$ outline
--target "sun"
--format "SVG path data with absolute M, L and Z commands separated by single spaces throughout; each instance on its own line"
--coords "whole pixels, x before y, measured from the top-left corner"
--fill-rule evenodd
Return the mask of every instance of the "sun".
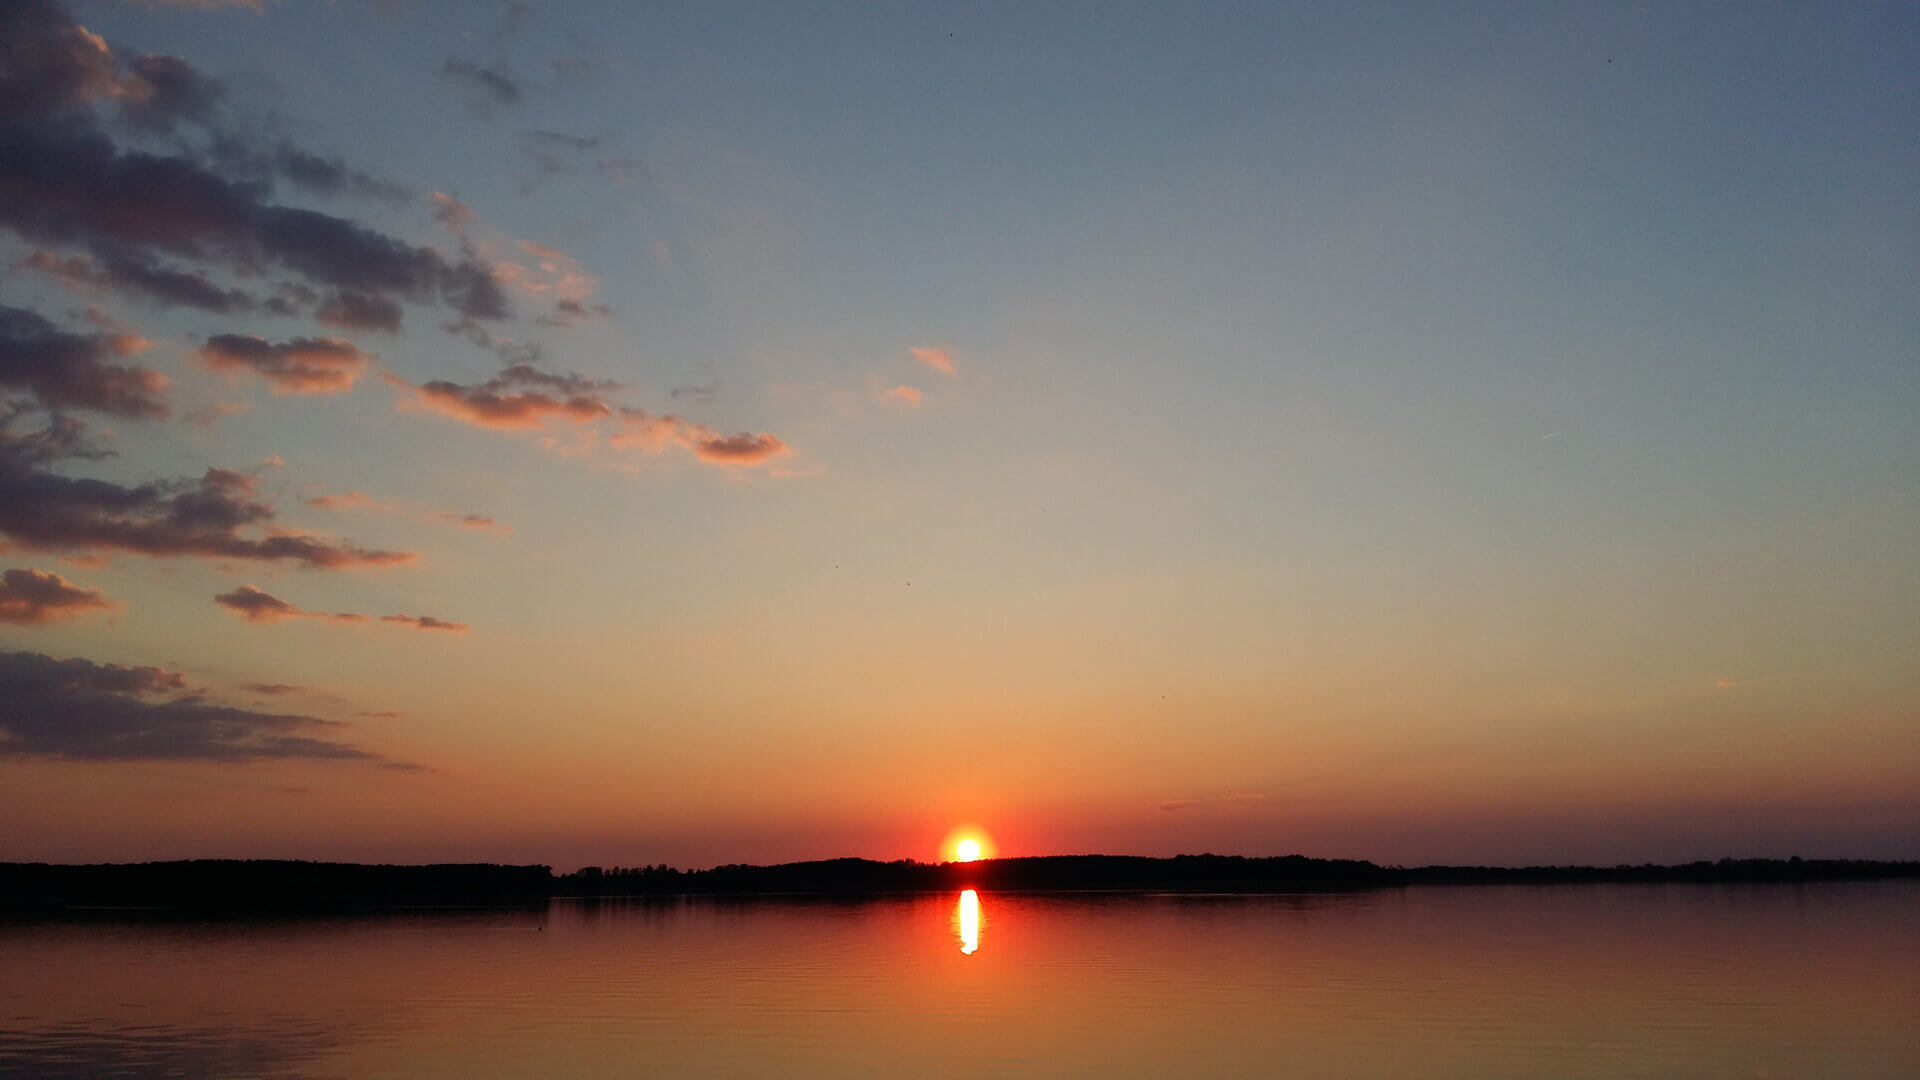
M 939 856 L 942 861 L 969 863 L 984 859 L 993 859 L 997 854 L 997 848 L 989 833 L 975 825 L 965 824 L 953 828 L 946 836 L 939 847 Z

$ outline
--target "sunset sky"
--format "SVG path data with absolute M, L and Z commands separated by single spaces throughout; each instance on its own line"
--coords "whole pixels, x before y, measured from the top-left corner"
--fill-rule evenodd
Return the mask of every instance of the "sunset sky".
M 1292 853 L 1393 862 L 1674 861 L 1736 854 L 1920 858 L 1920 11 L 1915 5 L 1195 5 L 139 3 L 14 1 L 0 15 L 0 860 L 88 861 L 202 857 L 705 865 L 843 856 L 931 859 L 957 826 L 974 825 L 1001 853 Z

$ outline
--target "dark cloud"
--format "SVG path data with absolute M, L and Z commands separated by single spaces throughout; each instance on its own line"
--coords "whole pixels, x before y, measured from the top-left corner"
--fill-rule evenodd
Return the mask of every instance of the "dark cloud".
M 583 136 L 538 129 L 521 132 L 522 145 L 547 149 L 562 150 L 582 153 L 597 149 L 605 140 L 604 136 Z
M 240 689 L 253 693 L 270 696 L 281 696 L 300 692 L 304 688 L 296 685 L 276 683 L 254 682 L 240 684 Z
M 374 754 L 318 735 L 341 725 L 309 716 L 273 714 L 218 704 L 190 694 L 163 700 L 159 696 L 186 690 L 181 675 L 154 667 L 124 667 L 76 658 L 61 660 L 33 652 L 0 653 L 0 699 L 8 703 L 0 713 L 0 755 L 100 761 L 185 760 L 236 762 L 271 759 L 377 760 Z
M 56 573 L 14 568 L 0 573 L 0 622 L 22 625 L 40 625 L 90 610 L 106 609 L 113 606 L 102 593 L 77 586 Z
M 670 397 L 674 400 L 684 400 L 700 403 L 711 402 L 718 393 L 719 389 L 719 382 L 715 380 L 705 385 L 692 385 L 675 387 L 670 390 Z
M 412 553 L 365 549 L 329 538 L 274 530 L 272 508 L 256 499 L 253 478 L 227 470 L 209 468 L 199 481 L 152 482 L 130 486 L 97 479 L 66 477 L 45 468 L 58 459 L 101 456 L 86 440 L 83 427 L 69 418 L 59 417 L 38 433 L 15 434 L 0 422 L 0 533 L 26 548 L 91 551 L 113 549 L 160 557 L 187 556 L 289 562 L 324 569 L 402 564 L 413 561 Z
M 349 167 L 338 157 L 325 157 L 305 151 L 286 143 L 281 143 L 272 151 L 271 162 L 277 175 L 305 190 L 325 196 L 348 195 L 396 203 L 409 199 L 413 195 L 405 188 L 373 177 Z
M 611 380 L 594 380 L 576 373 L 556 374 L 541 371 L 530 364 L 522 363 L 509 366 L 482 386 L 489 391 L 500 391 L 515 387 L 528 387 L 545 389 L 568 395 L 600 394 L 622 390 L 625 384 Z
M 316 312 L 316 319 L 323 324 L 345 329 L 396 333 L 401 327 L 402 311 L 398 304 L 383 296 L 342 290 L 331 295 Z
M 72 23 L 61 8 L 50 0 L 12 0 L 0 5 L 0 122 L 55 113 L 112 94 L 117 81 L 112 55 L 103 40 Z
M 110 357 L 124 357 L 145 350 L 146 341 L 130 334 L 76 334 L 62 331 L 35 312 L 0 305 L 0 386 L 26 391 L 49 408 L 84 408 L 132 419 L 160 419 L 170 415 L 163 398 L 167 380 L 159 372 L 140 366 L 109 363 Z
M 0 225 L 36 242 L 85 244 L 91 248 L 147 248 L 251 271 L 271 262 L 322 285 L 424 301 L 438 300 L 472 318 L 504 318 L 508 301 L 487 267 L 466 254 L 455 262 L 430 249 L 417 247 L 330 214 L 267 203 L 265 184 L 228 180 L 183 157 L 122 152 L 99 133 L 71 135 L 19 128 L 0 131 Z
M 150 54 L 121 61 L 98 36 L 73 23 L 60 7 L 42 0 L 0 2 L 0 227 L 31 243 L 82 248 L 93 257 L 87 265 L 65 260 L 51 267 L 164 303 L 232 313 L 254 306 L 246 294 L 205 277 L 209 266 L 249 277 L 279 267 L 323 288 L 385 299 L 388 313 L 400 300 L 448 305 L 465 318 L 489 319 L 507 316 L 508 300 L 487 266 L 465 251 L 452 256 L 402 241 L 341 217 L 276 203 L 271 197 L 276 182 L 319 194 L 403 198 L 405 191 L 282 140 L 262 145 L 215 128 L 220 86 L 178 58 Z M 164 133 L 185 122 L 206 127 L 203 149 L 154 152 L 117 146 L 97 110 L 107 110 L 127 128 Z M 268 310 L 291 315 L 299 308 L 283 294 L 267 302 Z M 162 257 L 203 263 L 194 269 L 168 265 Z
M 252 335 L 222 334 L 210 338 L 194 355 L 212 370 L 230 373 L 248 372 L 266 379 L 275 395 L 326 395 L 348 391 L 367 367 L 371 358 L 350 342 L 337 338 L 298 338 L 278 344 Z
M 449 56 L 438 71 L 441 77 L 455 87 L 467 108 L 481 118 L 491 118 L 496 109 L 517 104 L 523 97 L 520 87 L 504 70 L 474 63 Z
M 250 622 L 271 622 L 289 618 L 305 617 L 310 614 L 251 585 L 243 584 L 236 589 L 214 597 L 216 603 Z
M 115 90 L 121 118 L 134 128 L 168 134 L 180 123 L 207 124 L 225 90 L 218 82 L 201 74 L 179 57 L 149 53 L 131 61 L 129 73 Z
M 220 287 L 201 274 L 166 267 L 149 255 L 122 247 L 106 246 L 96 259 L 77 254 L 63 257 L 45 249 L 30 253 L 22 264 L 81 291 L 108 289 L 127 293 L 165 305 L 191 307 L 223 314 L 241 313 L 255 307 L 255 301 L 243 290 Z
M 607 305 L 595 303 L 585 303 L 572 299 L 563 299 L 556 302 L 553 311 L 538 318 L 538 323 L 545 326 L 563 326 L 582 319 L 611 317 L 614 311 Z

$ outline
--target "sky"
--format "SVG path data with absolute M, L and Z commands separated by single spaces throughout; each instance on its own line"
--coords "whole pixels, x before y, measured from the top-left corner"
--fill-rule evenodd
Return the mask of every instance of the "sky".
M 1727 856 L 1920 857 L 1920 11 L 1912 5 L 473 4 L 19 1 L 0 11 L 0 859 L 75 862 L 217 857 L 701 866 L 844 856 L 932 859 L 967 829 L 1001 853 L 1300 853 L 1395 863 L 1676 861 Z

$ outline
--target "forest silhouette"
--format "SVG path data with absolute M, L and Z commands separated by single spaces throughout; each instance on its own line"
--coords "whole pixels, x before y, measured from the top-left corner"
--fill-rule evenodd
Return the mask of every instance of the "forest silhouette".
M 403 908 L 542 905 L 553 898 L 706 895 L 876 895 L 951 890 L 1224 893 L 1276 893 L 1353 891 L 1421 886 L 1637 883 L 1712 884 L 1803 882 L 1920 877 L 1920 862 L 1802 859 L 1726 859 L 1670 865 L 1484 867 L 1464 866 L 1387 867 L 1361 860 L 1318 859 L 1295 855 L 1262 858 L 1205 854 L 1160 858 L 1102 855 L 1045 856 L 942 863 L 846 858 L 772 865 L 732 864 L 690 871 L 665 866 L 591 867 L 556 875 L 549 866 L 481 864 L 379 865 L 270 860 L 206 860 L 128 864 L 63 865 L 39 863 L 0 863 L 0 910 L 16 913 L 151 910 L 246 913 L 337 911 Z

